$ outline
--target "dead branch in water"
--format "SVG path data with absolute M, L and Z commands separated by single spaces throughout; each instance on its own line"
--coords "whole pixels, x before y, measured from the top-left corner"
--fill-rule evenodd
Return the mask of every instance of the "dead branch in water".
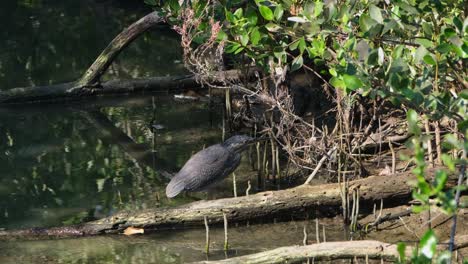
M 339 214 L 341 205 L 340 184 L 305 185 L 285 190 L 264 192 L 242 197 L 195 202 L 173 208 L 156 208 L 138 211 L 123 211 L 107 218 L 72 226 L 34 229 L 0 231 L 0 239 L 8 239 L 12 237 L 26 238 L 31 237 L 96 235 L 110 233 L 119 233 L 128 227 L 145 228 L 145 233 L 159 229 L 178 228 L 193 226 L 204 226 L 204 216 L 209 220 L 210 224 L 223 224 L 223 212 L 227 215 L 232 223 L 249 221 L 275 217 L 296 215 L 301 216 L 308 214 L 315 217 L 322 216 L 333 216 Z M 375 176 L 349 182 L 350 188 L 360 188 L 360 206 L 371 208 L 374 201 L 382 199 L 396 201 L 404 203 L 411 199 L 412 186 L 407 182 L 414 178 L 410 172 L 383 177 Z M 455 184 L 456 178 L 450 177 L 450 184 Z M 435 171 L 431 169 L 426 175 L 433 175 Z
M 309 259 L 320 260 L 326 260 L 347 259 L 356 257 L 358 258 L 383 259 L 392 261 L 398 259 L 397 245 L 371 240 L 363 240 L 361 241 L 353 241 L 327 242 L 303 246 L 291 246 L 278 248 L 258 253 L 231 258 L 223 260 L 195 262 L 200 264 L 219 263 L 249 263 L 253 264 L 258 263 L 293 263 L 305 261 Z M 413 249 L 410 247 L 406 247 L 405 254 L 409 256 Z

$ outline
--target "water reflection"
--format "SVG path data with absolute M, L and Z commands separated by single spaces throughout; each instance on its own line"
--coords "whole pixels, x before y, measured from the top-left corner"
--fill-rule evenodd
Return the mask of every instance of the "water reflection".
M 210 144 L 220 141 L 219 116 L 215 116 L 215 126 L 210 125 L 208 105 L 204 103 L 179 103 L 174 101 L 171 96 L 135 97 L 129 99 L 129 105 L 118 101 L 118 106 L 109 106 L 97 108 L 82 107 L 78 104 L 65 107 L 57 105 L 53 107 L 24 109 L 1 109 L 0 114 L 0 136 L 4 138 L 0 142 L 0 227 L 21 227 L 59 225 L 102 217 L 117 209 L 140 209 L 149 206 L 153 207 L 166 203 L 164 188 L 167 180 L 161 172 L 174 170 L 181 167 L 191 154 Z M 154 120 L 164 125 L 164 129 L 151 132 L 149 125 Z M 186 202 L 183 198 L 175 202 Z
M 109 1 L 83 0 L 84 1 L 64 0 L 31 1 L 27 0 L 0 1 L 0 21 L 2 26 L 0 32 L 0 89 L 10 89 L 15 87 L 45 85 L 73 81 L 80 77 L 112 39 L 124 28 L 151 11 L 140 1 L 117 0 Z M 162 76 L 172 74 L 180 74 L 184 72 L 181 62 L 181 51 L 177 34 L 165 27 L 157 27 L 138 39 L 125 50 L 111 66 L 109 72 L 105 78 L 126 78 L 152 76 Z
M 230 229 L 229 236 L 230 249 L 227 254 L 223 251 L 224 237 L 224 232 L 222 228 L 210 228 L 211 240 L 209 257 L 204 254 L 205 230 L 161 231 L 150 235 L 126 237 L 122 235 L 41 241 L 29 241 L 0 243 L 0 261 L 4 263 L 20 261 L 24 262 L 77 263 L 186 263 L 204 260 L 216 260 L 258 252 L 283 246 L 299 245 L 303 243 L 303 231 L 304 225 L 309 231 L 310 243 L 315 243 L 315 221 L 304 221 L 300 222 L 291 222 L 250 226 L 243 225 Z M 325 223 L 328 242 L 341 238 L 341 224 L 330 220 Z M 19 256 L 14 252 L 24 252 L 24 256 Z M 320 237 L 323 241 L 323 236 L 319 233 Z

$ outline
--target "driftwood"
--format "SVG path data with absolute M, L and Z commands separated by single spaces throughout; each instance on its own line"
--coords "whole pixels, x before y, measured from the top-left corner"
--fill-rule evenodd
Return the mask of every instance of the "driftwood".
M 308 259 L 321 260 L 351 259 L 358 258 L 381 259 L 390 261 L 394 261 L 399 258 L 399 254 L 397 250 L 397 245 L 373 240 L 363 240 L 359 241 L 350 241 L 326 242 L 303 246 L 294 246 L 282 247 L 258 253 L 246 255 L 238 257 L 230 258 L 224 260 L 195 262 L 199 264 L 222 263 L 226 264 L 247 263 L 251 264 L 260 263 L 293 263 L 307 261 Z M 468 236 L 456 236 L 454 251 L 468 246 Z M 407 245 L 404 253 L 407 258 L 411 256 L 414 248 Z M 441 244 L 436 247 L 438 251 L 448 250 L 446 245 Z
M 225 213 L 230 223 L 256 220 L 275 217 L 282 217 L 287 216 L 289 220 L 295 215 L 301 216 L 308 215 L 313 217 L 338 215 L 341 211 L 342 199 L 340 194 L 342 185 L 335 183 L 311 186 L 305 185 L 289 189 L 277 191 L 269 191 L 236 198 L 227 198 L 209 201 L 200 201 L 173 208 L 157 208 L 138 211 L 123 211 L 109 217 L 94 221 L 72 226 L 47 228 L 37 228 L 21 230 L 10 230 L 0 231 L 0 239 L 17 236 L 24 237 L 49 236 L 71 236 L 94 235 L 109 233 L 118 233 L 130 226 L 134 227 L 143 228 L 147 231 L 154 231 L 159 229 L 178 228 L 190 226 L 202 226 L 204 222 L 204 216 L 208 218 L 211 224 L 223 224 L 223 213 Z M 415 177 L 409 172 L 388 176 L 374 176 L 349 182 L 349 188 L 360 188 L 360 208 L 371 208 L 374 202 L 382 199 L 404 203 L 411 199 L 412 186 L 407 182 Z M 456 180 L 450 176 L 449 184 L 453 184 Z M 433 175 L 433 169 L 425 175 Z
M 84 88 L 76 85 L 76 83 L 67 83 L 55 85 L 34 87 L 14 88 L 0 92 L 0 104 L 8 104 L 41 101 L 54 101 L 59 100 L 74 99 L 91 96 L 117 94 L 123 94 L 139 92 L 150 92 L 187 89 L 187 88 L 196 89 L 201 87 L 191 74 L 186 76 L 162 77 L 145 78 L 128 80 L 112 80 L 101 84 L 100 88 Z
M 383 259 L 392 261 L 398 259 L 399 254 L 395 245 L 373 240 L 363 240 L 361 241 L 351 241 L 327 242 L 303 246 L 294 246 L 282 247 L 258 253 L 215 261 L 204 261 L 195 263 L 223 263 L 227 264 L 246 263 L 252 264 L 259 263 L 293 263 L 305 261 L 309 259 L 320 260 L 352 259 L 355 257 L 360 258 L 379 259 Z M 409 256 L 413 250 L 410 246 L 405 249 L 405 255 Z

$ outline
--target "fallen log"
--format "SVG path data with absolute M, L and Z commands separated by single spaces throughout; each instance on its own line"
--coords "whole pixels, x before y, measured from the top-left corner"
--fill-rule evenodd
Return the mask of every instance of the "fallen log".
M 106 95 L 151 92 L 174 90 L 180 90 L 189 88 L 195 90 L 200 87 L 193 75 L 187 75 L 185 76 L 161 77 L 146 78 L 127 80 L 113 80 L 102 83 L 100 88 L 83 88 L 74 82 L 55 85 L 34 87 L 24 87 L 11 89 L 0 92 L 0 104 L 10 104 L 43 101 L 52 101 L 72 99 L 77 99 L 91 96 Z
M 355 258 L 383 259 L 390 261 L 398 260 L 399 255 L 397 249 L 397 245 L 371 240 L 363 240 L 361 241 L 351 241 L 327 242 L 303 246 L 294 246 L 282 247 L 258 253 L 241 256 L 222 260 L 194 262 L 198 264 L 221 263 L 227 264 L 246 263 L 252 264 L 261 263 L 293 263 L 307 261 L 308 259 L 321 260 L 351 259 Z M 410 256 L 413 249 L 410 246 L 405 249 L 405 255 Z
M 373 240 L 362 240 L 360 241 L 349 241 L 327 242 L 303 246 L 292 246 L 282 247 L 258 253 L 214 261 L 208 261 L 194 262 L 197 264 L 202 264 L 219 263 L 228 264 L 247 263 L 251 264 L 260 263 L 293 263 L 307 261 L 308 259 L 321 260 L 354 259 L 354 258 L 383 259 L 389 261 L 394 261 L 399 259 L 399 253 L 397 249 L 397 245 Z M 468 246 L 468 236 L 456 236 L 454 251 Z M 407 245 L 404 253 L 406 258 L 410 258 L 415 248 Z M 439 244 L 436 249 L 439 251 L 447 250 L 447 246 L 443 244 Z
M 307 215 L 311 217 L 332 216 L 338 215 L 341 211 L 342 200 L 341 195 L 341 184 L 334 183 L 313 186 L 309 185 L 303 185 L 293 188 L 284 190 L 263 192 L 248 196 L 195 202 L 173 208 L 156 208 L 137 211 L 121 211 L 112 216 L 94 221 L 71 226 L 47 228 L 36 228 L 20 230 L 8 230 L 0 231 L 0 239 L 7 239 L 11 237 L 37 237 L 50 236 L 54 237 L 96 235 L 110 233 L 119 233 L 128 227 L 144 228 L 146 233 L 160 229 L 191 227 L 204 225 L 204 216 L 209 219 L 210 224 L 223 224 L 223 212 L 227 215 L 230 223 L 256 220 L 277 217 L 285 217 L 290 220 L 295 215 L 302 216 Z M 372 208 L 374 201 L 387 200 L 404 204 L 411 199 L 412 186 L 407 182 L 415 178 L 410 171 L 390 176 L 373 176 L 349 182 L 349 188 L 360 188 L 360 208 Z M 449 185 L 453 185 L 457 181 L 452 175 L 449 179 Z M 433 176 L 434 168 L 425 173 L 429 178 Z

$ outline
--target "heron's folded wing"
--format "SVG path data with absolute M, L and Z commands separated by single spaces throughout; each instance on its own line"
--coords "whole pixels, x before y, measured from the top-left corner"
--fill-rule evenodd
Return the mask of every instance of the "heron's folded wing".
M 197 153 L 188 161 L 177 175 L 183 177 L 186 190 L 196 191 L 204 188 L 216 181 L 222 179 L 226 176 L 226 168 L 231 166 L 232 157 L 236 155 L 220 145 L 213 145 Z

